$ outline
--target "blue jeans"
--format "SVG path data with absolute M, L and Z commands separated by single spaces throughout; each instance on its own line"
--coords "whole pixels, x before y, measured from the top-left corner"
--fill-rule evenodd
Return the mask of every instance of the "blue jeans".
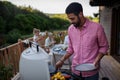
M 99 80 L 99 73 L 97 73 L 94 75 L 89 77 L 85 77 L 85 79 L 83 80 Z
M 95 80 L 99 80 L 99 73 L 96 73 L 96 74 L 92 76 L 86 77 L 80 78 L 82 77 L 75 75 L 77 74 L 73 74 L 74 78 L 73 80 Z M 76 78 L 75 79 L 75 77 L 76 77 Z M 78 78 L 79 78 L 80 79 L 78 79 Z

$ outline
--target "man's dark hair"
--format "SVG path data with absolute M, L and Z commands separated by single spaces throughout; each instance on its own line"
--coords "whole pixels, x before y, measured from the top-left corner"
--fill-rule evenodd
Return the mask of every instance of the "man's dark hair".
M 72 2 L 74 3 L 69 4 L 65 11 L 67 15 L 68 14 L 73 13 L 76 15 L 77 15 L 81 12 L 83 12 L 83 9 L 81 4 L 76 2 Z

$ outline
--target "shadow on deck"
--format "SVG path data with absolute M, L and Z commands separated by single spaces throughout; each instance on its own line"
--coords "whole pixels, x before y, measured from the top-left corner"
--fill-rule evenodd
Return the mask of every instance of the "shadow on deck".
M 100 79 L 98 80 L 102 80 L 103 77 L 106 77 L 110 79 L 108 80 L 120 80 L 120 63 L 116 61 L 113 57 L 108 55 L 109 56 L 104 56 L 101 62 L 101 67 L 99 75 L 100 75 Z

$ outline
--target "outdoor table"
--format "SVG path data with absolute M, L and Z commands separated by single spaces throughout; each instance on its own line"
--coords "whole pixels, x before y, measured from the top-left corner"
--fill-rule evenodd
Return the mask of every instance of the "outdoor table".
M 55 66 L 55 65 L 57 62 L 58 60 L 59 62 L 60 58 L 66 54 L 66 49 L 65 51 L 66 45 L 62 44 L 56 44 L 55 46 L 51 48 L 50 53 L 51 56 L 52 54 L 52 62 L 54 66 Z M 70 58 L 64 62 L 64 65 L 69 65 L 70 70 L 71 68 L 71 62 Z

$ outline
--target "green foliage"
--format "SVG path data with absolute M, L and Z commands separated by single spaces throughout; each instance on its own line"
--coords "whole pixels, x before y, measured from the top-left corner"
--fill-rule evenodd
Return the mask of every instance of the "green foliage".
M 85 16 L 89 19 L 92 20 L 94 18 L 90 16 Z
M 97 22 L 99 22 L 99 18 L 97 17 L 96 17 L 92 19 L 92 21 Z
M 56 26 L 55 29 L 67 29 L 69 24 L 70 24 L 69 21 L 63 19 L 57 18 L 53 18 L 53 24 Z M 67 25 L 67 26 L 66 27 L 66 25 Z
M 68 20 L 67 15 L 65 14 L 46 14 L 52 18 L 58 18 L 66 20 Z
M 22 6 L 18 7 L 9 2 L 5 1 L 0 1 L 0 33 L 7 35 L 5 39 L 6 39 L 8 40 L 4 40 L 8 43 L 12 43 L 17 42 L 17 39 L 20 38 L 21 35 L 27 35 L 32 34 L 33 28 L 37 28 L 41 30 L 41 31 L 45 31 L 48 30 L 46 31 L 58 30 L 67 29 L 69 25 L 69 23 L 67 19 L 66 21 L 66 16 L 65 14 L 61 15 L 62 14 L 54 15 L 56 17 L 52 17 L 52 18 L 45 14 L 39 11 L 39 10 L 34 9 L 33 10 L 31 6 L 26 7 Z M 17 31 L 15 30 L 16 28 L 17 30 Z
M 13 70 L 13 66 L 10 64 L 9 64 L 6 66 L 2 64 L 0 64 L 0 80 L 7 80 L 11 78 L 12 76 L 13 78 L 13 72 L 12 74 Z
M 5 27 L 4 29 L 5 23 L 5 22 L 1 16 L 0 17 L 0 33 L 4 33 L 5 31 Z
M 86 16 L 87 18 L 95 22 L 99 22 L 99 17 L 94 17 L 94 18 L 90 16 Z
M 19 30 L 17 29 L 13 29 L 12 31 L 8 32 L 7 39 L 8 42 L 13 43 L 17 42 L 20 37 L 21 39 L 21 35 Z
M 21 38 L 22 40 L 30 38 L 34 35 L 32 34 L 28 35 L 25 35 L 21 36 Z
M 59 36 L 55 36 L 55 38 L 54 38 L 56 42 L 56 44 L 59 44 L 60 42 L 60 37 Z

